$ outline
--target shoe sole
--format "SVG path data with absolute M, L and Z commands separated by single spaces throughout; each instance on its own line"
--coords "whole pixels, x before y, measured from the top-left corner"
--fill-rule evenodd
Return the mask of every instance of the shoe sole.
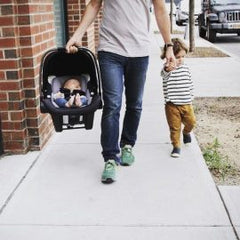
M 110 184 L 114 182 L 115 180 L 111 178 L 106 178 L 108 179 L 104 179 L 100 180 L 102 181 L 102 183 L 106 184 Z
M 133 164 L 124 163 L 120 163 L 121 166 L 131 166 Z
M 180 154 L 171 154 L 171 157 L 175 158 L 179 158 L 180 156 Z

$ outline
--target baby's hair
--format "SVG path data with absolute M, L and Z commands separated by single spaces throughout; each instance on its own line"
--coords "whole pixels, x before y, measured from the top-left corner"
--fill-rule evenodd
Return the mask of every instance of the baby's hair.
M 68 82 L 70 80 L 74 81 L 77 85 L 78 83 L 80 87 L 80 83 L 79 80 L 71 77 L 69 78 L 64 82 L 63 86 L 65 86 Z
M 175 56 L 182 50 L 183 50 L 187 53 L 188 53 L 188 49 L 187 45 L 180 39 L 178 38 L 174 38 L 172 39 L 173 47 L 173 52 Z M 161 57 L 161 59 L 164 59 L 166 56 L 166 50 L 167 50 L 165 46 L 163 49 L 163 51 Z

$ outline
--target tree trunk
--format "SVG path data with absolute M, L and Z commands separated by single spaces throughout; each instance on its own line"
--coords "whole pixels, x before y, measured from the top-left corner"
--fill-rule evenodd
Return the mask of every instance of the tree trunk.
M 195 34 L 194 30 L 195 26 L 194 15 L 195 9 L 195 5 L 194 1 L 196 0 L 189 0 L 189 50 L 190 52 L 194 52 L 195 48 L 195 40 L 194 38 Z

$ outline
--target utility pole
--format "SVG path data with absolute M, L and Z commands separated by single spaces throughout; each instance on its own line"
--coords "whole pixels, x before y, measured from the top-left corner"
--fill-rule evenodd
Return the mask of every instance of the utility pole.
M 173 8 L 174 0 L 171 0 L 170 5 L 170 31 L 172 35 L 173 32 Z
M 194 15 L 195 9 L 195 5 L 194 1 L 196 0 L 189 0 L 189 50 L 190 52 L 194 52 L 195 48 L 195 31 L 194 33 L 195 23 Z

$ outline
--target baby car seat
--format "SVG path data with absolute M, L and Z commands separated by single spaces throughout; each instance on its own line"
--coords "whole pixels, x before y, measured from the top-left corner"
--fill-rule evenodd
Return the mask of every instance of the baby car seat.
M 89 50 L 85 48 L 79 48 L 78 52 L 74 54 L 68 54 L 64 48 L 53 49 L 49 51 L 43 56 L 40 71 L 41 101 L 41 113 L 50 113 L 52 118 L 55 129 L 57 132 L 61 132 L 62 130 L 79 128 L 92 129 L 93 126 L 94 114 L 96 110 L 102 108 L 101 89 L 101 80 L 99 67 L 96 59 L 93 53 Z M 85 92 L 88 100 L 88 105 L 81 107 L 67 108 L 59 108 L 53 99 L 53 94 L 59 91 L 60 88 L 68 78 L 74 78 L 79 80 L 83 91 Z

